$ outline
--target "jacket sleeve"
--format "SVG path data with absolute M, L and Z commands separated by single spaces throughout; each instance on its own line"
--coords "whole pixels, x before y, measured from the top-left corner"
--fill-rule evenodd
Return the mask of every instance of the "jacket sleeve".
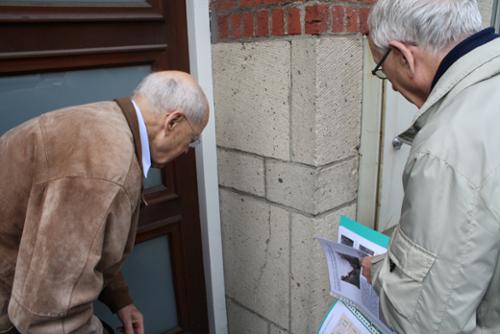
M 444 161 L 427 154 L 420 154 L 408 162 L 404 179 L 405 194 L 399 228 L 394 233 L 388 253 L 374 280 L 375 287 L 380 293 L 381 310 L 388 323 L 400 333 L 459 333 L 473 331 L 476 325 L 476 312 L 495 270 L 496 258 L 499 251 L 497 223 L 489 210 L 485 208 L 480 196 L 478 187 Z
M 115 274 L 123 255 L 130 232 L 131 203 L 124 191 L 116 184 L 97 179 L 68 177 L 33 186 L 19 250 L 11 298 L 8 311 L 10 320 L 20 332 L 36 334 L 41 333 L 67 333 L 71 332 L 102 333 L 102 326 L 93 314 L 93 303 L 97 298 L 103 287 L 104 276 L 111 276 Z
M 122 273 L 118 272 L 116 275 L 111 278 L 104 288 L 99 296 L 99 300 L 109 307 L 112 312 L 115 313 L 125 306 L 129 305 L 133 303 L 133 301 L 129 294 L 128 290 L 128 286 Z
M 134 224 L 137 224 L 140 208 L 137 202 L 136 207 L 132 217 L 123 217 L 124 221 L 127 219 L 132 220 L 131 223 L 132 228 L 130 228 L 128 238 L 121 260 L 103 269 L 104 275 L 104 288 L 99 296 L 99 300 L 105 304 L 114 313 L 115 313 L 122 308 L 133 303 L 132 297 L 130 297 L 127 283 L 121 271 L 119 271 L 122 265 L 130 254 L 132 252 L 135 241 L 136 227 Z M 115 242 L 108 240 L 114 237 L 113 231 L 105 234 L 105 248 L 109 247 L 113 248 Z M 119 220 L 115 220 L 114 224 L 118 224 L 114 228 L 115 230 L 121 228 L 123 222 Z

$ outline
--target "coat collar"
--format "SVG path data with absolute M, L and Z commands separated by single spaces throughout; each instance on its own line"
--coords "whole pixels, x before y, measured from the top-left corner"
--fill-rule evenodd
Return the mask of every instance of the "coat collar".
M 466 88 L 478 82 L 500 73 L 500 39 L 496 38 L 474 49 L 455 61 L 446 71 L 437 82 L 428 98 L 415 117 L 413 125 L 398 136 L 404 143 L 411 144 L 419 131 L 427 122 L 434 112 L 436 112 L 440 103 L 446 97 L 451 97 Z M 482 71 L 483 67 L 486 70 Z
M 127 98 L 119 98 L 114 100 L 119 106 L 122 112 L 126 119 L 132 133 L 135 149 L 136 156 L 137 160 L 142 172 L 143 172 L 142 159 L 142 152 L 139 126 L 135 109 L 130 98 L 126 97 Z
M 480 46 L 485 44 L 499 37 L 499 35 L 495 33 L 495 29 L 491 27 L 483 30 L 467 38 L 453 48 L 446 56 L 442 61 L 436 73 L 431 86 L 433 88 L 446 71 L 458 60 L 468 53 Z

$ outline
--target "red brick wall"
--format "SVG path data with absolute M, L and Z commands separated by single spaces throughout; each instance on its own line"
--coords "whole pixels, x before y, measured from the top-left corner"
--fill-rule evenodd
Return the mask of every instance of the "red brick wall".
M 370 7 L 377 0 L 324 0 L 320 1 L 304 0 L 210 0 L 213 42 L 228 41 L 299 35 L 323 35 L 361 32 L 366 30 L 366 22 Z

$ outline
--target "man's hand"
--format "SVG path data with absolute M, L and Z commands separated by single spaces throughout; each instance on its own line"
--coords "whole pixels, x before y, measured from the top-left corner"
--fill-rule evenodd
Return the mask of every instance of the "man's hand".
M 143 317 L 142 313 L 138 310 L 136 306 L 131 304 L 120 309 L 117 313 L 118 317 L 119 317 L 123 324 L 123 333 L 128 334 L 144 334 L 144 324 Z
M 371 271 L 372 257 L 368 256 L 369 257 L 364 257 L 361 261 L 362 271 L 362 275 L 367 279 L 370 284 L 372 283 L 371 280 L 372 280 L 371 275 Z

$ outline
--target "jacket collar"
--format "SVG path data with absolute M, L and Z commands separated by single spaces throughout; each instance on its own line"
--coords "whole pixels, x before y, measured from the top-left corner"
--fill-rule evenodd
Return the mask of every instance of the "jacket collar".
M 491 27 L 483 30 L 467 38 L 463 41 L 454 47 L 446 56 L 442 61 L 437 71 L 432 83 L 432 88 L 433 88 L 446 71 L 458 60 L 468 53 L 480 46 L 485 44 L 496 38 L 500 37 L 499 35 L 495 33 L 495 29 Z
M 136 156 L 139 166 L 143 172 L 142 159 L 142 151 L 139 126 L 135 109 L 130 98 L 126 97 L 127 98 L 119 98 L 114 100 L 119 106 L 122 112 L 126 119 L 130 129 L 132 133 L 134 144 Z
M 500 73 L 500 39 L 497 38 L 475 48 L 453 62 L 449 68 L 441 76 L 432 90 L 428 98 L 415 117 L 413 125 L 398 136 L 404 142 L 408 144 L 412 143 L 419 130 L 424 126 L 432 114 L 437 111 L 438 107 L 444 98 L 453 96 L 458 92 L 478 82 Z M 493 67 L 486 71 L 480 71 L 484 67 Z

